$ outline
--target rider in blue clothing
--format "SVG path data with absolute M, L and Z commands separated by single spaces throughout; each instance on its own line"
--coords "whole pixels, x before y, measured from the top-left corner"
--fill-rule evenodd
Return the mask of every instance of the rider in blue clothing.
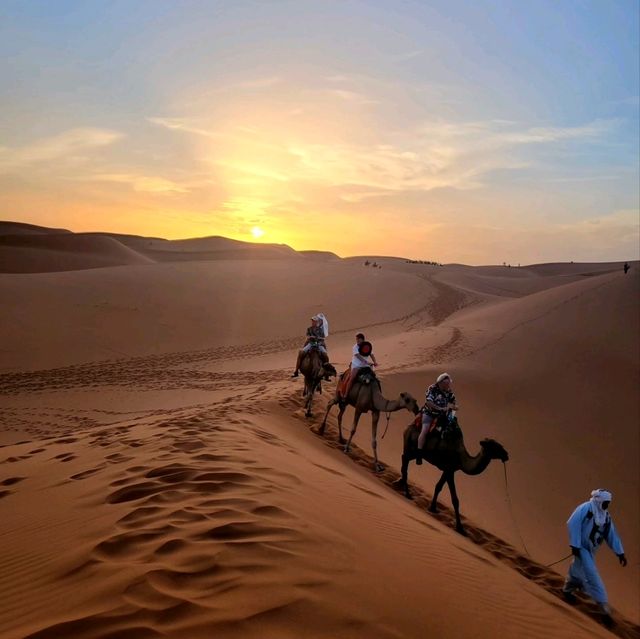
M 605 624 L 610 625 L 612 621 L 606 589 L 595 564 L 595 554 L 604 540 L 617 556 L 621 565 L 625 567 L 627 562 L 621 541 L 608 510 L 612 497 L 609 491 L 602 489 L 592 491 L 590 500 L 577 507 L 567 522 L 570 544 L 574 558 L 565 582 L 563 593 L 568 602 L 575 603 L 575 590 L 582 590 L 599 604 L 604 617 Z

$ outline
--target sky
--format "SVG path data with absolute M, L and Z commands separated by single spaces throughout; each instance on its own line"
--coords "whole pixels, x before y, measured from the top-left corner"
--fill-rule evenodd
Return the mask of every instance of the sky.
M 296 249 L 330 250 L 342 255 L 394 255 L 418 259 L 474 264 L 620 260 L 640 258 L 639 201 L 639 6 L 638 0 L 394 0 L 340 1 L 48 0 L 4 0 L 0 5 L 0 218 L 81 231 L 106 231 L 175 238 L 221 235 L 238 239 L 289 244 Z

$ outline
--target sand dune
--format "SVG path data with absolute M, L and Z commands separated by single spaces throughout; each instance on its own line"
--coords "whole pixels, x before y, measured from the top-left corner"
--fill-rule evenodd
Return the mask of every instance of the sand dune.
M 229 393 L 201 393 L 200 402 L 175 409 L 160 406 L 135 414 L 114 410 L 107 392 L 93 393 L 93 411 L 80 422 L 66 422 L 83 413 L 67 405 L 46 438 L 10 446 L 11 456 L 0 460 L 12 477 L 0 504 L 16 513 L 2 535 L 14 558 L 0 580 L 5 606 L 0 614 L 0 632 L 7 637 L 146 637 L 266 637 L 296 636 L 304 628 L 305 637 L 373 637 L 458 636 L 493 637 L 507 626 L 518 637 L 606 637 L 589 618 L 558 603 L 551 594 L 467 540 L 457 537 L 447 524 L 427 517 L 370 473 L 319 441 L 295 418 L 298 403 L 290 397 L 289 383 L 255 374 Z M 34 431 L 47 414 L 41 409 L 30 427 Z M 270 391 L 260 391 L 259 381 L 270 383 Z M 40 602 L 36 611 L 30 609 L 33 597 Z
M 555 275 L 566 275 L 575 274 L 588 275 L 599 274 L 616 271 L 620 270 L 620 263 L 613 262 L 605 263 L 577 263 L 572 262 L 568 263 L 554 263 L 531 265 L 526 268 L 544 276 Z
M 628 427 L 640 421 L 637 398 L 639 335 L 638 275 L 613 273 L 478 310 L 464 311 L 450 319 L 452 325 L 441 328 L 457 330 L 458 342 L 441 351 L 434 347 L 430 355 L 439 354 L 439 364 L 420 367 L 419 372 L 399 373 L 390 382 L 391 390 L 404 389 L 416 393 L 443 368 L 454 374 L 462 409 L 460 419 L 474 446 L 484 435 L 499 438 L 519 462 L 511 465 L 512 490 L 516 495 L 516 514 L 530 552 L 549 561 L 561 556 L 566 547 L 563 524 L 574 505 L 588 497 L 587 484 L 610 486 L 619 495 L 614 506 L 624 538 L 636 551 L 640 532 L 636 500 L 640 489 L 637 473 L 629 472 L 636 464 L 640 448 L 637 430 Z M 492 472 L 484 482 L 462 477 L 460 484 L 463 494 L 468 495 L 468 516 L 522 547 L 505 502 L 503 478 L 499 472 Z M 637 617 L 638 565 L 621 572 L 613 557 L 603 558 L 604 573 L 616 600 Z M 430 469 L 416 474 L 415 480 L 431 490 L 438 475 Z M 387 445 L 398 460 L 401 447 L 399 432 Z M 544 478 L 540 478 L 540 467 L 544 467 Z
M 3 348 L 2 369 L 52 368 L 72 363 L 217 347 L 245 345 L 248 355 L 256 349 L 251 344 L 267 341 L 278 351 L 299 343 L 312 314 L 331 307 L 331 323 L 340 332 L 366 324 L 377 324 L 399 319 L 419 309 L 436 292 L 428 283 L 406 274 L 375 272 L 340 264 L 295 260 L 241 260 L 156 264 L 82 271 L 14 276 L 0 274 L 0 295 L 6 302 L 0 321 L 0 330 L 7 340 Z M 69 348 L 70 329 L 73 333 L 75 348 Z
M 326 251 L 307 250 L 303 250 L 298 253 L 310 259 L 325 261 L 337 260 L 342 259 L 334 253 Z
M 39 235 L 44 234 L 71 234 L 72 232 L 65 229 L 51 228 L 17 222 L 5 221 L 0 221 L 0 236 L 7 235 L 17 235 L 24 234 L 26 235 L 35 234 Z
M 113 238 L 80 234 L 23 234 L 14 236 L 8 235 L 0 236 L 0 273 L 35 273 L 57 271 L 72 271 L 80 269 L 89 269 L 120 265 L 149 264 L 152 260 L 123 245 Z
M 449 283 L 455 286 L 487 296 L 487 299 L 495 298 L 499 301 L 506 297 L 521 297 L 579 280 L 591 274 L 592 270 L 591 265 L 585 265 L 584 269 L 580 270 L 566 269 L 552 269 L 548 272 L 540 272 L 536 267 L 468 267 L 458 266 L 448 267 L 438 276 L 441 281 Z
M 123 242 L 133 246 L 137 250 L 158 262 L 167 261 L 206 261 L 222 259 L 270 259 L 299 258 L 300 254 L 287 245 L 277 244 L 260 244 L 229 239 L 222 237 L 207 237 L 194 239 L 176 240 L 164 240 L 140 238 L 123 238 Z
M 190 252 L 225 251 L 233 249 L 242 250 L 269 249 L 276 249 L 280 250 L 282 256 L 293 256 L 297 253 L 290 247 L 283 244 L 259 244 L 241 241 L 218 236 L 209 237 L 167 241 L 165 244 L 165 250 L 175 252 Z
M 168 240 L 160 238 L 110 233 L 75 233 L 62 229 L 54 229 L 12 222 L 0 222 L 0 273 L 33 273 L 67 271 L 113 266 L 159 262 L 182 262 L 228 260 L 262 260 L 285 259 L 340 260 L 335 254 L 318 251 L 298 252 L 285 244 L 252 243 L 217 236 L 179 240 Z
M 600 561 L 616 612 L 618 637 L 639 637 L 637 471 L 639 278 L 635 266 L 629 275 L 596 266 L 511 269 L 418 266 L 390 258 L 374 271 L 355 260 L 308 260 L 297 258 L 138 264 L 92 270 L 0 276 L 0 297 L 8 302 L 0 323 L 3 339 L 0 396 L 0 531 L 6 556 L 0 581 L 0 636 L 4 638 L 218 637 L 608 637 L 587 601 L 572 609 L 558 597 L 561 576 L 543 565 L 567 554 L 564 519 L 596 484 L 614 491 L 614 511 L 631 563 L 624 572 L 604 552 Z M 454 533 L 449 510 L 436 517 L 423 512 L 438 472 L 427 466 L 409 469 L 416 500 L 411 503 L 391 487 L 399 469 L 400 437 L 410 415 L 395 413 L 379 452 L 388 469 L 377 476 L 371 471 L 369 418 L 364 416 L 349 458 L 336 445 L 335 416 L 324 439 L 315 434 L 328 394 L 317 396 L 313 419 L 304 420 L 299 383 L 287 376 L 309 316 L 321 309 L 330 316 L 332 361 L 347 362 L 355 328 L 373 339 L 387 397 L 406 389 L 419 398 L 430 380 L 445 367 L 454 375 L 468 448 L 487 435 L 495 436 L 510 450 L 509 477 L 516 531 L 505 497 L 502 467 L 493 464 L 480 477 L 460 477 L 459 487 L 469 540 Z

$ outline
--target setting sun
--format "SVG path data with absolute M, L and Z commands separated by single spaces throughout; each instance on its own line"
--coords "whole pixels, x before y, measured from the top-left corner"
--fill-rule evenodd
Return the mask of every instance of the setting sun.
M 264 232 L 261 228 L 257 227 L 253 227 L 251 230 L 251 233 L 255 239 L 259 238 L 263 236 Z

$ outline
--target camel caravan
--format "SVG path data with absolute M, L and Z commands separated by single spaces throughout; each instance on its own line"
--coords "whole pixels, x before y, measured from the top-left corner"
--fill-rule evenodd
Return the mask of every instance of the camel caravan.
M 388 421 L 390 413 L 403 409 L 413 413 L 414 419 L 404 431 L 404 444 L 401 467 L 401 477 L 395 484 L 411 499 L 408 481 L 408 465 L 413 460 L 420 466 L 424 460 L 441 470 L 442 474 L 435 487 L 430 510 L 436 513 L 438 496 L 446 484 L 449 489 L 455 514 L 456 530 L 464 535 L 455 483 L 455 474 L 458 470 L 469 475 L 480 475 L 493 460 L 508 461 L 508 453 L 501 444 L 489 438 L 480 441 L 480 452 L 473 456 L 467 451 L 456 414 L 458 407 L 452 388 L 452 377 L 447 373 L 441 374 L 427 390 L 425 402 L 422 408 L 410 393 L 402 391 L 396 399 L 384 398 L 380 381 L 374 370 L 378 366 L 371 343 L 366 340 L 363 333 L 357 333 L 350 365 L 339 377 L 334 396 L 328 403 L 321 426 L 317 432 L 324 436 L 328 416 L 334 406 L 338 406 L 338 441 L 344 445 L 344 452 L 348 453 L 361 416 L 371 412 L 372 437 L 371 441 L 375 473 L 384 469 L 377 456 L 377 439 L 380 414 L 385 413 Z M 338 376 L 335 367 L 330 363 L 325 341 L 329 334 L 328 320 L 322 313 L 311 317 L 312 324 L 307 328 L 305 344 L 299 352 L 293 377 L 298 377 L 301 372 L 304 378 L 303 394 L 306 417 L 310 417 L 314 395 L 322 392 L 322 383 Z M 348 406 L 354 407 L 354 416 L 348 439 L 343 437 L 342 420 Z
M 348 453 L 362 413 L 372 412 L 372 445 L 375 473 L 384 469 L 377 456 L 377 432 L 381 411 L 387 414 L 387 426 L 391 413 L 403 409 L 412 413 L 414 418 L 404 431 L 400 478 L 393 484 L 412 499 L 408 481 L 408 468 L 411 461 L 419 465 L 426 461 L 443 472 L 436 483 L 429 510 L 437 513 L 439 495 L 446 484 L 449 489 L 454 510 L 456 531 L 466 536 L 461 520 L 454 473 L 460 471 L 468 475 L 480 475 L 494 459 L 505 463 L 509 458 L 507 451 L 495 440 L 486 438 L 480 442 L 480 450 L 475 456 L 468 453 L 456 414 L 459 408 L 452 386 L 452 376 L 444 372 L 428 387 L 422 408 L 409 392 L 401 392 L 396 400 L 383 397 L 381 383 L 374 370 L 378 365 L 371 345 L 362 333 L 357 333 L 349 367 L 340 375 L 334 397 L 329 401 L 318 433 L 324 436 L 328 415 L 336 404 L 339 409 L 337 420 L 339 441 Z M 596 567 L 594 556 L 603 541 L 614 551 L 623 567 L 628 564 L 623 547 L 608 510 L 613 495 L 605 489 L 592 490 L 590 500 L 578 506 L 567 522 L 573 560 L 562 591 L 565 601 L 573 605 L 577 600 L 574 592 L 582 591 L 598 603 L 604 625 L 611 628 L 614 624 L 605 587 Z M 314 395 L 322 392 L 322 382 L 338 376 L 335 367 L 330 364 L 325 340 L 329 333 L 327 317 L 320 314 L 313 317 L 303 348 L 299 352 L 293 377 L 303 373 L 306 416 L 311 416 L 311 407 Z M 354 407 L 354 416 L 349 437 L 345 442 L 342 430 L 342 419 L 348 406 Z

